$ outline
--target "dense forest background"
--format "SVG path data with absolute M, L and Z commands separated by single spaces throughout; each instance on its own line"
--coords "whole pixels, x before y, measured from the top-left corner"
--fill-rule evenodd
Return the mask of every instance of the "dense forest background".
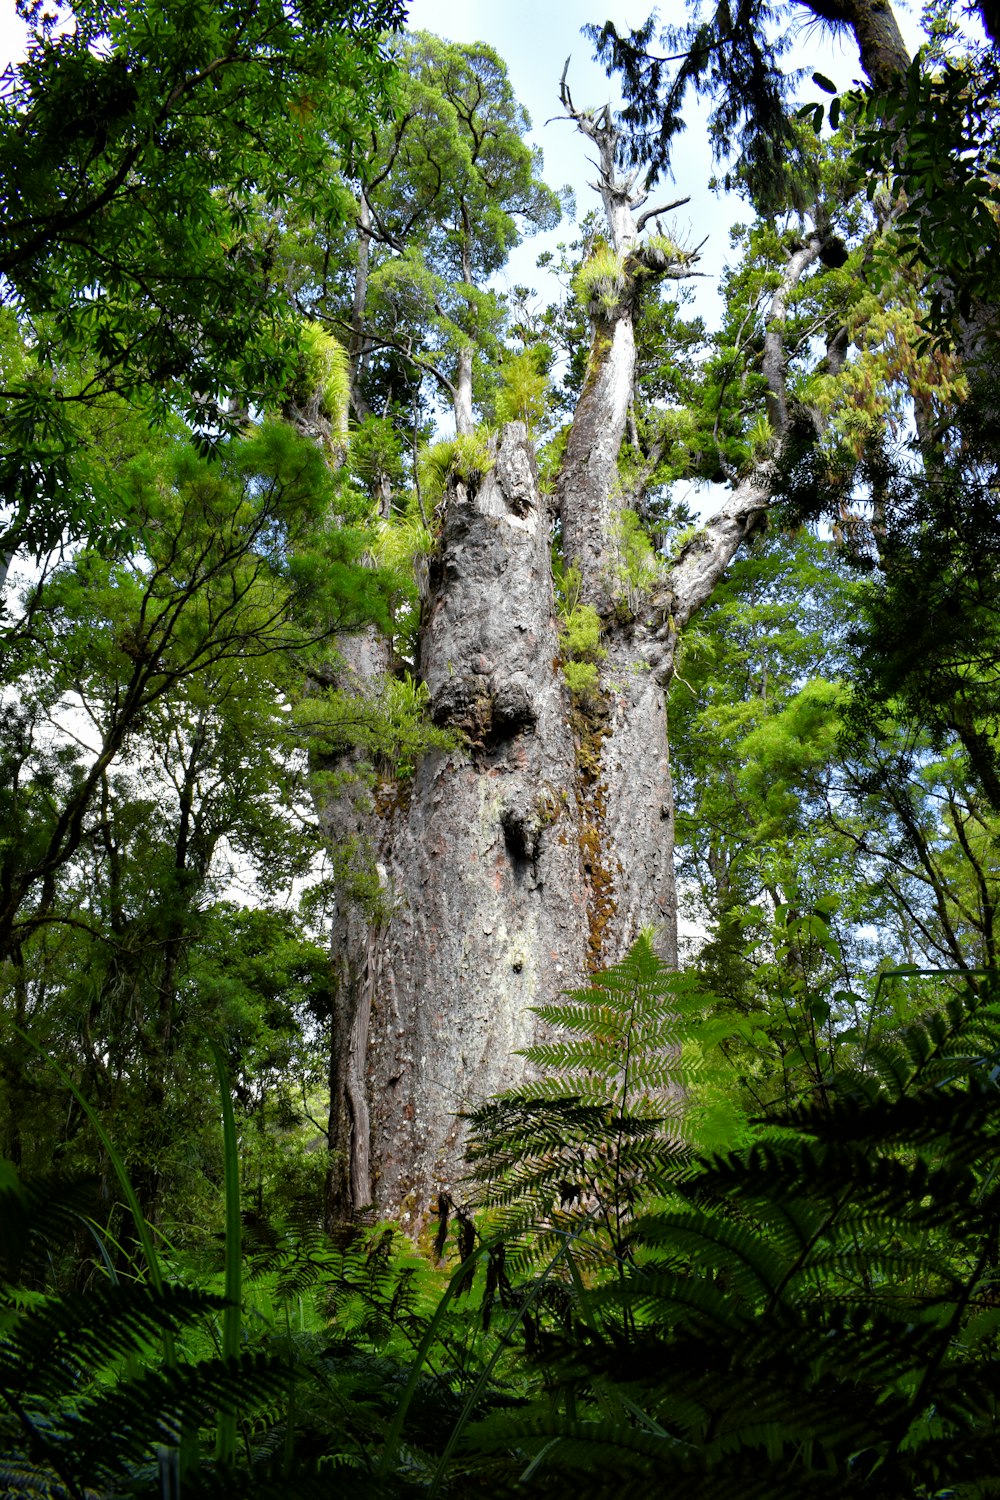
M 572 67 L 553 62 L 552 105 L 588 162 L 591 199 L 548 183 L 512 73 L 493 49 L 406 30 L 405 4 L 86 0 L 55 7 L 17 0 L 30 44 L 0 90 L 0 1494 L 14 1496 L 567 1493 L 592 1495 L 953 1497 L 997 1494 L 1000 783 L 997 458 L 997 49 L 994 7 L 928 0 L 915 57 L 883 0 L 742 0 L 621 28 L 595 13 L 586 33 L 622 104 L 579 99 Z M 669 190 L 687 119 L 709 134 L 719 191 L 740 199 L 715 322 L 693 292 L 704 267 L 699 208 Z M 790 34 L 852 49 L 860 81 L 850 90 L 787 66 Z M 558 227 L 536 288 L 503 275 L 514 247 Z

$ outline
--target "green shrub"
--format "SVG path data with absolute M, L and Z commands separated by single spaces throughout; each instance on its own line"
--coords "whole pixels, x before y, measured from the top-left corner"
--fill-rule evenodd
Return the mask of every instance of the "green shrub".
M 583 707 L 591 706 L 596 700 L 600 689 L 598 664 L 607 656 L 602 643 L 602 627 L 600 617 L 594 608 L 580 601 L 581 577 L 579 568 L 574 565 L 564 571 L 560 581 L 559 626 L 564 675 L 575 700 Z
M 614 593 L 631 617 L 638 615 L 643 603 L 659 577 L 660 570 L 656 554 L 637 514 L 628 507 L 615 513 L 611 535 L 614 560 Z
M 340 344 L 321 324 L 310 320 L 303 324 L 300 341 L 303 365 L 302 380 L 305 399 L 310 401 L 318 392 L 321 412 L 339 429 L 345 425 L 349 398 L 349 383 L 347 353 Z
M 543 420 L 546 413 L 549 379 L 542 365 L 545 355 L 545 350 L 527 349 L 518 354 L 506 357 L 501 367 L 501 386 L 494 400 L 495 417 L 498 424 L 521 420 L 531 431 Z

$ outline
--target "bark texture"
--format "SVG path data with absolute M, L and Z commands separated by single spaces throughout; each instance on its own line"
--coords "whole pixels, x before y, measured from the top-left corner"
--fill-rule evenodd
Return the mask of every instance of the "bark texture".
M 453 483 L 446 503 L 419 663 L 436 721 L 460 733 L 461 748 L 427 757 L 395 801 L 374 811 L 342 791 L 322 807 L 331 841 L 364 838 L 385 883 L 383 918 L 376 922 L 345 894 L 334 934 L 337 1038 L 331 1071 L 331 1215 L 344 1217 L 372 1203 L 415 1227 L 442 1188 L 461 1197 L 463 1111 L 525 1076 L 519 1050 L 538 1038 L 532 1006 L 549 1001 L 622 952 L 645 925 L 659 924 L 665 954 L 675 953 L 670 790 L 663 691 L 636 653 L 638 638 L 630 625 L 609 643 L 601 694 L 586 711 L 572 701 L 562 670 L 552 582 L 550 516 L 538 491 L 533 453 L 524 428 L 514 423 L 504 431 L 491 469 L 478 484 Z
M 367 1058 L 371 1010 L 378 983 L 383 902 L 371 895 L 371 875 L 385 884 L 384 868 L 378 862 L 377 841 L 379 826 L 367 780 L 361 775 L 358 752 L 346 748 L 343 754 L 328 754 L 314 766 L 314 798 L 326 839 L 338 863 L 337 891 L 331 929 L 331 990 L 328 1140 L 326 1207 L 330 1228 L 373 1202 Z M 339 640 L 343 665 L 336 685 L 362 695 L 390 668 L 388 644 L 373 630 Z
M 602 318 L 597 322 L 585 385 L 574 417 L 559 478 L 558 503 L 563 529 L 563 546 L 566 557 L 581 570 L 582 598 L 604 614 L 611 608 L 612 580 L 608 577 L 613 510 L 613 485 L 633 387 L 635 364 L 635 342 L 631 310 L 623 307 L 613 319 Z
M 909 64 L 909 57 L 889 0 L 800 0 L 801 4 L 819 18 L 836 26 L 849 28 L 855 36 L 862 66 L 876 89 L 888 89 Z
M 535 1039 L 537 1025 L 529 1007 L 553 1000 L 607 954 L 619 951 L 645 923 L 671 912 L 668 893 L 658 909 L 648 895 L 671 871 L 661 838 L 669 804 L 654 783 L 658 763 L 636 778 L 621 773 L 649 763 L 650 736 L 665 743 L 662 692 L 622 654 L 616 695 L 590 720 L 574 711 L 562 672 L 553 598 L 549 517 L 537 489 L 533 453 L 522 426 L 506 428 L 492 469 L 478 486 L 454 484 L 447 506 L 420 666 L 437 722 L 461 730 L 467 748 L 425 760 L 407 797 L 383 816 L 382 841 L 392 912 L 381 939 L 381 987 L 373 1013 L 369 1060 L 373 1158 L 379 1162 L 375 1200 L 415 1222 L 441 1187 L 461 1196 L 462 1111 L 524 1076 L 518 1050 Z
M 463 1112 L 525 1076 L 520 1050 L 538 1038 L 532 1007 L 549 1002 L 621 956 L 642 928 L 654 927 L 662 956 L 676 962 L 673 820 L 665 700 L 679 631 L 708 597 L 771 499 L 783 444 L 791 433 L 781 341 L 789 291 L 821 254 L 818 233 L 791 256 L 769 307 L 764 364 L 775 428 L 773 452 L 734 485 L 719 515 L 682 549 L 637 617 L 624 610 L 610 570 L 613 480 L 635 366 L 628 297 L 613 316 L 595 322 L 593 365 L 614 365 L 613 379 L 589 381 L 581 397 L 568 453 L 581 454 L 580 468 L 563 476 L 560 492 L 565 560 L 600 571 L 604 650 L 594 691 L 574 700 L 567 686 L 553 595 L 551 517 L 538 489 L 532 447 L 520 423 L 505 428 L 489 470 L 475 482 L 452 481 L 441 514 L 441 534 L 431 567 L 418 666 L 436 722 L 456 731 L 456 749 L 426 757 L 410 784 L 376 809 L 342 795 L 325 815 L 332 845 L 353 837 L 379 871 L 385 887 L 378 922 L 345 897 L 335 933 L 336 1034 L 331 1079 L 331 1217 L 345 1217 L 371 1204 L 418 1228 L 439 1190 L 461 1198 Z M 381 665 L 370 643 L 354 665 L 370 677 Z
M 374 806 L 343 795 L 323 813 L 333 847 L 351 837 L 379 872 L 384 888 L 377 920 L 345 890 L 334 935 L 337 1002 L 331 1085 L 331 1218 L 350 1216 L 371 1204 L 417 1229 L 440 1190 L 462 1198 L 463 1113 L 526 1076 L 520 1050 L 538 1039 L 533 1006 L 549 1003 L 622 955 L 641 930 L 652 926 L 662 956 L 676 963 L 673 815 L 665 703 L 679 630 L 708 597 L 770 499 L 782 448 L 791 428 L 781 341 L 789 292 L 821 252 L 818 233 L 792 255 L 769 308 L 764 365 L 770 395 L 773 447 L 750 476 L 734 477 L 730 499 L 711 524 L 683 548 L 637 613 L 616 576 L 617 463 L 635 383 L 634 311 L 644 287 L 657 277 L 688 275 L 695 256 L 673 248 L 662 233 L 643 243 L 641 225 L 666 209 L 637 214 L 647 195 L 616 171 L 616 139 L 607 111 L 594 117 L 575 110 L 564 82 L 564 105 L 597 149 L 613 259 L 593 307 L 593 347 L 555 495 L 565 564 L 579 568 L 581 599 L 601 616 L 602 636 L 589 689 L 568 690 L 553 591 L 552 517 L 538 489 L 533 452 L 523 425 L 510 424 L 492 448 L 492 466 L 474 482 L 453 480 L 439 509 L 440 533 L 429 573 L 417 671 L 428 689 L 433 718 L 455 732 L 455 750 L 426 756 L 411 782 Z M 358 672 L 379 670 L 374 655 Z

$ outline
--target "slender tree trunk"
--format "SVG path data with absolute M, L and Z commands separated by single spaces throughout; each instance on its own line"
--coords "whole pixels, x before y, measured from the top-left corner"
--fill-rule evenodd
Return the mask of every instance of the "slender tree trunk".
M 457 354 L 454 379 L 453 407 L 457 436 L 469 436 L 474 432 L 475 424 L 473 405 L 473 365 L 474 355 L 472 342 L 467 342 L 460 347 Z M 463 202 L 461 212 L 462 226 L 461 253 L 462 275 L 464 283 L 471 284 L 473 274 L 470 250 L 473 237 L 468 208 Z M 475 307 L 471 300 L 466 303 L 468 324 L 474 327 L 476 322 Z
M 18 1169 L 22 1167 L 24 1150 L 23 1127 L 27 1113 L 28 1092 L 26 1066 L 26 1049 L 19 1037 L 9 1036 L 0 1057 L 0 1078 L 3 1084 L 3 1096 L 6 1106 L 3 1134 L 3 1156 Z M 13 997 L 13 1023 L 24 1031 L 27 1023 L 28 998 L 23 956 L 19 948 L 15 948 L 6 961 L 0 959 L 0 969 Z
M 363 392 L 362 381 L 368 355 L 368 343 L 365 331 L 365 311 L 368 295 L 371 243 L 371 212 L 365 191 L 362 186 L 358 200 L 358 243 L 351 316 L 351 332 L 348 350 L 348 358 L 351 406 L 358 421 L 364 421 L 371 413 Z
M 379 859 L 381 824 L 367 778 L 363 775 L 358 752 L 347 750 L 318 759 L 314 766 L 313 788 L 318 814 L 335 860 L 334 901 L 331 937 L 331 990 L 328 1139 L 328 1159 L 325 1212 L 330 1228 L 372 1205 L 373 1199 L 367 1083 L 367 1054 L 371 1012 L 381 962 L 382 901 L 374 895 L 372 877 L 384 879 Z M 389 644 L 373 630 L 337 642 L 343 662 L 336 686 L 362 695 L 390 670 Z
M 453 408 L 457 435 L 464 436 L 471 435 L 475 429 L 472 389 L 473 353 L 471 345 L 461 347 L 457 354 L 455 371 Z

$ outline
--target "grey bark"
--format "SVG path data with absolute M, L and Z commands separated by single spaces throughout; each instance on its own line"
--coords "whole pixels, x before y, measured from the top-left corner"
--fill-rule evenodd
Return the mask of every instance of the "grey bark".
M 562 542 L 565 561 L 580 568 L 583 600 L 605 615 L 613 608 L 613 579 L 609 576 L 614 511 L 625 502 L 615 494 L 617 462 L 633 397 L 636 359 L 633 313 L 641 285 L 651 278 L 690 276 L 695 255 L 666 256 L 661 249 L 655 257 L 640 245 L 640 229 L 646 221 L 681 205 L 677 202 L 636 215 L 648 201 L 648 192 L 639 185 L 639 172 L 623 175 L 616 166 L 620 135 L 607 106 L 595 114 L 575 107 L 564 70 L 559 91 L 565 112 L 597 150 L 598 181 L 592 185 L 601 193 L 608 230 L 608 244 L 621 263 L 621 283 L 614 306 L 598 303 L 591 309 L 594 325 L 591 353 L 583 389 L 577 405 L 557 483 L 556 503 L 562 526 Z
M 548 517 L 538 495 L 533 458 L 523 427 L 506 429 L 492 470 L 478 487 L 455 484 L 448 499 L 420 663 L 436 721 L 462 731 L 468 747 L 426 758 L 404 803 L 386 813 L 382 838 L 393 911 L 384 936 L 382 992 L 373 1017 L 370 1051 L 374 1157 L 379 1161 L 378 1202 L 400 1209 L 405 1222 L 418 1219 L 436 1189 L 460 1190 L 462 1128 L 459 1113 L 516 1079 L 522 1068 L 514 1053 L 533 1037 L 528 1005 L 552 997 L 581 971 L 581 914 L 587 902 L 577 849 L 573 784 L 575 759 L 553 607 Z
M 364 187 L 361 187 L 358 198 L 358 243 L 354 282 L 348 351 L 351 406 L 358 420 L 363 421 L 372 413 L 363 392 L 362 381 L 368 358 L 368 341 L 365 328 L 365 311 L 368 294 L 372 233 L 371 211 Z
M 735 487 L 720 515 L 684 548 L 638 618 L 623 608 L 613 569 L 616 466 L 634 383 L 633 305 L 643 276 L 688 274 L 692 257 L 664 255 L 662 241 L 644 248 L 635 214 L 645 195 L 616 176 L 608 118 L 583 116 L 582 130 L 599 145 L 609 225 L 622 258 L 622 296 L 595 317 L 591 370 L 577 408 L 557 495 L 565 559 L 580 566 L 584 597 L 602 610 L 604 646 L 597 691 L 576 703 L 567 688 L 553 594 L 550 517 L 538 490 L 532 449 L 522 425 L 511 424 L 493 446 L 494 465 L 478 484 L 452 482 L 440 513 L 441 532 L 429 575 L 418 667 L 437 723 L 456 731 L 456 749 L 426 757 L 409 785 L 376 812 L 344 798 L 325 815 L 332 844 L 353 832 L 385 879 L 383 909 L 376 924 L 345 900 L 335 939 L 340 1047 L 331 1072 L 332 1206 L 343 1215 L 373 1204 L 418 1229 L 438 1191 L 462 1198 L 463 1113 L 526 1075 L 519 1051 L 538 1038 L 533 1010 L 621 956 L 642 928 L 654 927 L 662 956 L 676 963 L 673 817 L 665 702 L 678 630 L 710 595 L 745 536 L 770 501 L 781 446 L 791 428 L 780 345 L 787 293 L 820 252 L 818 235 L 792 256 L 769 311 L 765 371 L 773 397 L 774 452 Z
M 471 435 L 475 429 L 472 392 L 473 352 L 471 344 L 462 346 L 457 352 L 455 366 L 455 375 L 453 389 L 453 409 L 457 435 Z
M 372 1011 L 368 1063 L 376 1203 L 415 1227 L 437 1190 L 461 1196 L 463 1112 L 525 1076 L 517 1051 L 537 1038 L 530 1006 L 553 1001 L 567 985 L 582 983 L 588 971 L 620 955 L 643 927 L 655 921 L 668 930 L 663 947 L 672 954 L 675 943 L 669 784 L 663 693 L 623 640 L 609 650 L 606 700 L 589 722 L 575 716 L 559 662 L 559 639 L 553 603 L 549 517 L 537 489 L 532 450 L 520 423 L 505 429 L 492 470 L 478 488 L 456 483 L 448 500 L 420 663 L 436 721 L 463 731 L 464 748 L 426 758 L 405 798 L 383 814 L 380 845 L 392 911 L 379 938 L 381 982 Z
M 341 753 L 331 752 L 316 760 L 313 769 L 313 793 L 319 818 L 335 861 L 334 902 L 331 917 L 331 995 L 326 1215 L 331 1228 L 369 1206 L 373 1200 L 370 1142 L 371 1135 L 366 1072 L 370 1014 L 379 974 L 382 903 L 371 900 L 371 873 L 381 874 L 377 860 L 378 818 L 359 752 L 347 746 Z M 342 691 L 354 691 L 360 696 L 390 668 L 389 649 L 385 640 L 372 630 L 337 641 L 342 661 L 335 685 Z
M 613 485 L 632 392 L 635 364 L 635 344 L 631 309 L 623 308 L 613 320 L 601 319 L 597 322 L 586 380 L 569 436 L 557 486 L 557 505 L 562 525 L 562 542 L 566 561 L 580 568 L 583 602 L 593 605 L 603 616 L 611 609 L 610 544 L 614 504 Z

